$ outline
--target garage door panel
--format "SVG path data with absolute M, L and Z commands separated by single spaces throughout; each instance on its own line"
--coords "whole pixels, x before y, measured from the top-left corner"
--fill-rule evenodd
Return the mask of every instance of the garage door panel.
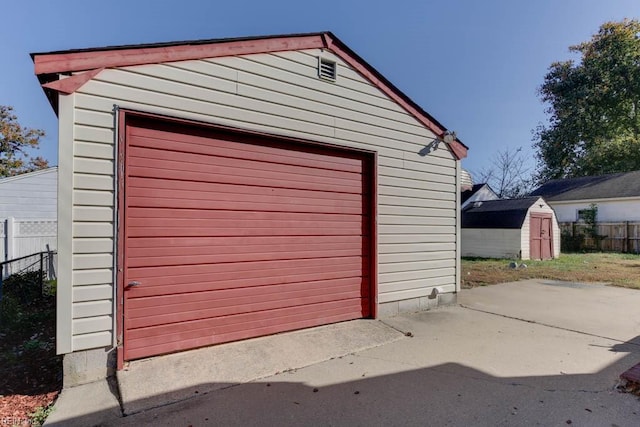
M 322 228 L 331 229 L 362 230 L 363 225 L 360 217 L 356 215 L 353 216 L 353 220 L 347 221 L 318 221 L 306 220 L 304 215 L 300 215 L 298 219 L 276 220 L 278 219 L 266 219 L 260 220 L 244 219 L 211 219 L 167 218 L 130 218 L 127 225 L 131 228 L 158 227 L 196 229 L 204 227 L 213 228 L 228 228 L 237 227 L 245 229 L 258 229 L 263 228 L 274 229 L 283 228 L 287 229 L 291 227 L 298 228 Z M 293 236 L 297 233 L 289 233 Z
M 130 348 L 125 349 L 125 359 L 129 360 L 142 358 L 151 355 L 155 355 L 175 352 L 200 347 L 218 344 L 282 332 L 284 330 L 290 330 L 299 329 L 349 320 L 353 320 L 353 316 L 349 309 L 339 311 L 337 309 L 335 314 L 323 313 L 322 323 L 319 323 L 315 318 L 309 319 L 295 319 L 287 323 L 279 324 L 263 327 L 257 327 L 249 331 L 245 330 L 243 331 L 220 334 L 214 336 L 205 333 L 195 338 L 190 339 L 186 339 L 170 342 L 162 342 L 159 344 L 148 344 L 142 340 L 137 342 L 138 347 Z
M 357 214 L 361 213 L 359 208 L 355 208 L 347 206 L 342 206 L 338 203 L 325 204 L 321 205 L 306 205 L 302 204 L 290 205 L 275 205 L 266 203 L 244 202 L 222 202 L 195 200 L 187 200 L 183 199 L 178 201 L 173 199 L 132 198 L 128 201 L 133 206 L 146 206 L 164 208 L 174 208 L 176 209 L 185 208 L 189 209 L 201 207 L 204 209 L 217 209 L 228 210 L 235 209 L 241 211 L 251 211 L 262 210 L 274 212 L 320 212 L 328 214 Z
M 371 194 L 368 158 L 362 154 L 288 143 L 274 139 L 227 135 L 223 138 L 195 127 L 173 126 L 154 121 L 155 130 L 131 125 L 127 128 L 123 235 L 125 256 L 125 283 L 136 281 L 140 285 L 125 288 L 123 324 L 126 360 L 206 345 L 369 316 L 370 312 L 370 210 Z
M 354 229 L 343 228 L 319 227 L 314 229 L 307 227 L 271 228 L 257 228 L 231 229 L 223 227 L 209 228 L 211 227 L 203 227 L 199 229 L 191 227 L 128 227 L 128 233 L 132 238 L 141 236 L 168 237 L 178 236 L 182 237 L 195 236 L 226 236 L 230 237 L 237 236 L 276 236 L 281 235 L 286 236 L 290 235 L 303 236 L 323 236 L 352 235 L 356 233 L 363 233 L 359 226 Z
M 329 171 L 334 178 L 348 180 L 360 178 L 361 174 L 360 170 L 351 172 L 338 169 L 328 168 L 325 163 L 321 168 L 280 163 L 277 158 L 261 161 L 246 159 L 244 153 L 239 151 L 238 154 L 244 157 L 220 157 L 203 154 L 179 152 L 180 163 L 190 169 L 199 168 L 223 168 L 220 170 L 234 169 L 239 171 L 256 172 L 262 174 L 268 174 L 272 176 L 282 176 L 283 178 L 295 176 L 304 177 L 308 176 L 325 177 Z M 176 153 L 156 148 L 149 148 L 131 147 L 129 154 L 132 164 L 139 164 L 138 159 L 144 162 L 149 159 L 162 164 L 175 164 Z
M 362 158 L 358 155 L 349 156 L 348 154 L 335 155 L 327 154 L 326 150 L 309 148 L 303 151 L 290 150 L 285 144 L 255 145 L 248 151 L 242 148 L 244 144 L 237 144 L 244 142 L 252 143 L 251 139 L 232 136 L 226 139 L 206 137 L 206 136 L 183 135 L 172 132 L 165 132 L 147 129 L 133 128 L 130 135 L 136 138 L 129 142 L 131 147 L 139 147 L 154 148 L 174 152 L 198 153 L 218 157 L 226 157 L 247 159 L 273 163 L 288 164 L 311 167 L 324 168 L 328 166 L 332 169 L 356 172 L 361 171 Z
M 132 196 L 145 196 L 150 190 L 155 195 L 165 198 L 168 193 L 171 197 L 182 198 L 208 198 L 220 194 L 247 195 L 260 196 L 289 197 L 309 199 L 332 200 L 359 201 L 362 191 L 350 190 L 353 192 L 329 193 L 305 189 L 269 188 L 265 190 L 264 186 L 254 186 L 188 181 L 159 179 L 143 177 L 131 177 L 128 190 Z
M 281 196 L 273 194 L 248 194 L 188 192 L 182 191 L 179 195 L 175 195 L 173 190 L 158 189 L 154 190 L 133 188 L 128 191 L 132 205 L 142 207 L 146 206 L 145 201 L 164 199 L 174 201 L 173 208 L 181 208 L 183 203 L 194 201 L 205 204 L 203 208 L 207 206 L 213 206 L 212 203 L 240 203 L 247 204 L 254 203 L 259 207 L 265 204 L 270 211 L 278 211 L 282 205 L 291 205 L 295 206 L 308 205 L 315 207 L 330 206 L 353 208 L 357 214 L 361 214 L 361 197 L 357 195 L 332 199 L 315 197 L 311 191 L 304 196 Z M 262 193 L 269 191 L 263 189 Z
M 200 172 L 189 170 L 176 170 L 156 169 L 145 166 L 132 166 L 130 169 L 132 176 L 143 177 L 148 177 L 162 179 L 179 180 L 199 182 L 220 183 L 278 188 L 284 188 L 305 189 L 317 191 L 326 191 L 338 193 L 343 192 L 357 192 L 362 190 L 351 189 L 343 183 L 337 182 L 326 182 L 321 179 L 297 180 L 290 180 L 284 181 L 272 178 L 265 177 L 245 176 L 218 174 L 211 172 Z
M 329 268 L 325 265 L 316 265 L 278 270 L 256 270 L 237 273 L 233 271 L 223 272 L 206 272 L 198 274 L 189 273 L 181 274 L 163 275 L 152 277 L 143 277 L 135 275 L 137 281 L 143 284 L 127 291 L 133 298 L 145 290 L 149 293 L 157 292 L 162 293 L 165 287 L 173 285 L 182 286 L 176 290 L 176 293 L 185 292 L 194 292 L 208 290 L 236 288 L 246 286 L 259 286 L 283 283 L 293 283 L 299 281 L 309 281 L 323 279 L 332 279 L 352 277 L 362 277 L 364 268 L 359 267 L 355 264 L 347 264 L 343 265 L 336 265 L 327 272 Z M 368 267 L 368 260 L 364 259 L 361 266 Z
M 131 206 L 144 207 L 148 206 L 146 200 L 153 206 L 153 200 L 160 199 L 168 200 L 174 202 L 168 207 L 182 210 L 184 204 L 193 201 L 204 203 L 200 208 L 205 209 L 210 206 L 213 210 L 217 204 L 240 203 L 246 204 L 255 203 L 257 208 L 267 204 L 268 211 L 280 211 L 282 206 L 292 205 L 297 206 L 308 205 L 313 207 L 330 206 L 353 208 L 352 212 L 359 215 L 362 197 L 358 195 L 351 195 L 351 197 L 337 197 L 333 199 L 318 197 L 312 192 L 308 192 L 303 196 L 291 196 L 271 194 L 263 194 L 272 191 L 261 189 L 262 194 L 256 194 L 222 193 L 182 192 L 178 195 L 174 195 L 174 190 L 157 189 L 153 190 L 131 188 L 129 196 Z
M 161 238 L 144 238 L 142 237 L 128 240 L 128 246 L 131 248 L 181 248 L 182 252 L 185 247 L 190 248 L 194 248 L 204 246 L 214 246 L 219 248 L 220 253 L 239 253 L 233 250 L 242 246 L 267 245 L 279 246 L 290 245 L 303 245 L 308 244 L 310 248 L 314 245 L 319 245 L 334 244 L 343 247 L 345 246 L 352 247 L 357 244 L 367 247 L 368 239 L 361 236 L 318 236 L 311 241 L 308 237 L 300 236 L 260 236 L 256 237 L 248 236 L 244 237 L 183 237 Z
M 339 251 L 343 250 L 356 251 L 359 255 L 367 247 L 368 237 L 361 239 L 342 239 L 342 242 L 334 242 L 339 238 L 355 236 L 317 236 L 313 240 L 323 240 L 314 243 L 304 244 L 301 240 L 310 240 L 303 236 L 265 236 L 256 238 L 254 243 L 251 238 L 236 237 L 174 238 L 157 238 L 168 243 L 159 244 L 151 239 L 145 238 L 135 238 L 137 246 L 132 246 L 129 250 L 130 255 L 129 260 L 147 257 L 166 256 L 184 257 L 204 255 L 255 255 L 262 254 L 269 257 L 270 252 L 276 253 L 283 252 L 294 252 Z M 216 245 L 214 241 L 235 240 L 237 244 L 229 243 Z M 181 248 L 180 254 L 176 254 L 176 246 Z
M 227 273 L 237 274 L 243 277 L 262 272 L 263 276 L 284 275 L 288 272 L 318 270 L 323 268 L 352 269 L 357 272 L 361 272 L 363 266 L 368 260 L 360 256 L 356 257 L 340 257 L 309 259 L 262 261 L 236 262 L 213 264 L 188 265 L 129 268 L 129 276 L 133 279 L 139 279 L 161 277 L 180 276 L 190 274 L 216 274 L 223 275 Z
M 360 289 L 351 288 L 342 290 L 330 288 L 319 292 L 303 289 L 282 294 L 271 294 L 261 295 L 258 300 L 250 294 L 244 297 L 239 296 L 225 300 L 214 299 L 197 303 L 188 303 L 151 308 L 131 309 L 131 316 L 125 319 L 126 327 L 132 329 L 179 322 L 183 322 L 207 318 L 237 315 L 265 310 L 272 310 L 276 309 L 344 300 L 360 300 Z
M 322 171 L 322 174 L 314 175 L 303 175 L 292 172 L 273 172 L 268 170 L 246 169 L 229 163 L 225 165 L 197 164 L 173 160 L 165 160 L 133 157 L 128 159 L 128 164 L 131 168 L 132 176 L 153 177 L 159 177 L 173 179 L 181 179 L 186 171 L 193 173 L 200 173 L 199 178 L 193 181 L 216 182 L 209 179 L 202 179 L 202 173 L 214 179 L 222 178 L 237 177 L 232 183 L 241 180 L 240 184 L 247 184 L 247 178 L 253 178 L 249 183 L 260 185 L 260 179 L 268 179 L 266 186 L 278 188 L 305 188 L 298 185 L 308 183 L 342 186 L 347 189 L 352 188 L 359 183 L 362 184 L 361 180 L 362 176 L 357 174 L 351 174 L 345 177 L 332 177 L 338 172 L 330 171 Z
M 191 219 L 199 221 L 214 220 L 227 220 L 250 221 L 273 220 L 281 221 L 296 220 L 300 220 L 300 214 L 295 212 L 265 212 L 226 210 L 183 209 L 154 208 L 148 207 L 128 207 L 128 221 L 134 221 L 141 218 L 148 219 L 156 218 L 167 219 Z M 313 213 L 304 213 L 306 220 L 318 222 L 322 221 L 341 222 L 362 222 L 362 219 L 356 215 L 348 215 Z M 366 218 L 367 214 L 362 216 Z
M 328 272 L 318 273 L 298 274 L 288 276 L 286 282 L 279 277 L 259 277 L 247 279 L 238 279 L 228 280 L 213 286 L 206 275 L 176 277 L 155 279 L 153 284 L 149 286 L 133 288 L 128 290 L 129 295 L 128 298 L 138 298 L 151 296 L 168 295 L 178 295 L 183 293 L 202 292 L 219 289 L 229 289 L 240 288 L 248 286 L 265 286 L 301 282 L 310 282 L 328 280 L 338 280 L 352 278 L 360 278 L 368 284 L 369 276 L 357 275 L 351 270 L 346 272 L 337 270 L 333 270 Z
M 279 284 L 259 287 L 227 289 L 216 291 L 209 291 L 185 293 L 174 295 L 154 295 L 149 297 L 131 298 L 129 308 L 132 310 L 137 310 L 142 308 L 159 307 L 173 307 L 180 304 L 197 303 L 219 300 L 238 297 L 246 297 L 250 295 L 258 296 L 278 295 L 289 292 L 299 292 L 303 290 L 310 290 L 315 296 L 321 293 L 326 289 L 330 289 L 334 291 L 342 292 L 350 288 L 358 288 L 363 280 L 361 277 L 350 277 L 350 278 L 327 280 L 323 280 L 308 282 L 297 282 L 286 284 Z M 128 311 L 128 318 L 136 318 L 134 313 Z M 180 309 L 175 309 L 172 311 L 165 311 L 164 313 L 180 311 Z
M 351 257 L 360 255 L 360 249 L 341 249 L 318 251 L 307 250 L 309 248 L 301 248 L 297 251 L 293 248 L 288 248 L 288 251 L 275 251 L 270 248 L 264 248 L 268 251 L 258 251 L 254 253 L 211 255 L 211 253 L 215 254 L 215 249 L 210 250 L 206 255 L 186 255 L 178 256 L 172 255 L 164 256 L 143 256 L 133 257 L 129 259 L 128 264 L 130 268 L 142 267 L 207 264 L 233 262 L 266 261 L 270 260 L 287 259 L 293 260 L 298 259 L 313 258 Z
M 221 334 L 233 332 L 239 332 L 248 327 L 262 327 L 293 322 L 297 320 L 310 320 L 318 316 L 333 315 L 355 310 L 360 311 L 361 307 L 360 299 L 353 299 L 309 305 L 279 308 L 275 310 L 261 311 L 216 318 L 201 319 L 185 322 L 174 323 L 135 329 L 130 330 L 130 340 L 132 347 L 136 347 L 137 340 L 148 340 L 156 344 L 164 340 L 168 342 L 183 339 L 195 338 L 199 336 Z

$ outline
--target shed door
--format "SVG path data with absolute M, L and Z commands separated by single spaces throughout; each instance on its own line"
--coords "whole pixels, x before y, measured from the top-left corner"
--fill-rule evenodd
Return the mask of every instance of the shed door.
M 552 216 L 545 214 L 532 214 L 530 217 L 530 257 L 533 259 L 540 259 L 544 260 L 553 258 L 552 220 Z
M 370 316 L 370 288 L 370 162 L 369 155 L 281 141 L 268 137 L 249 136 L 146 119 L 129 120 L 126 127 L 124 216 L 123 261 L 124 360 L 129 360 L 208 345 Z

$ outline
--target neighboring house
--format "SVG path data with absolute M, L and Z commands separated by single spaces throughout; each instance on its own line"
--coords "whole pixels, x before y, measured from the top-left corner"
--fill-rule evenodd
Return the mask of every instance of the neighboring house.
M 57 303 L 57 353 L 65 353 L 65 386 L 93 380 L 106 375 L 114 353 L 120 370 L 128 360 L 357 318 L 371 318 L 453 302 L 459 289 L 459 162 L 468 149 L 440 124 L 331 33 L 111 47 L 33 54 L 35 71 L 59 118 L 59 181 L 59 218 L 60 222 Z
M 463 209 L 470 204 L 479 201 L 496 200 L 500 198 L 498 196 L 487 183 L 474 184 L 470 189 L 461 192 L 461 209 Z
M 460 191 L 464 193 L 465 192 L 472 189 L 473 185 L 473 180 L 471 175 L 467 170 L 463 169 L 461 169 L 460 178 Z
M 46 250 L 47 246 L 51 249 L 56 249 L 57 187 L 57 166 L 45 169 L 0 179 L 0 262 L 22 257 Z M 10 269 L 4 268 L 3 275 Z
M 560 253 L 560 230 L 553 209 L 540 197 L 528 197 L 519 199 L 477 201 L 467 206 L 462 213 L 462 229 L 461 234 L 462 256 L 488 258 L 535 259 L 549 259 L 557 257 Z
M 597 221 L 604 222 L 640 221 L 640 171 L 598 176 L 553 180 L 546 183 L 535 190 L 529 195 L 544 197 L 555 210 L 559 222 L 572 222 L 581 220 L 581 211 L 590 208 L 592 203 L 598 206 Z
M 6 218 L 11 217 L 23 219 L 29 218 L 34 219 L 55 219 L 57 215 L 57 167 L 49 168 L 9 177 L 0 178 L 0 218 Z

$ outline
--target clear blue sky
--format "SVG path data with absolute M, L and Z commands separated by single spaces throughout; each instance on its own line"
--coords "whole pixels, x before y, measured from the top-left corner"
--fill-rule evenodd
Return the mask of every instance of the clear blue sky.
M 474 0 L 390 1 L 368 0 L 323 2 L 299 0 L 172 1 L 146 0 L 115 0 L 96 2 L 88 0 L 23 0 L 4 2 L 0 38 L 3 43 L 0 66 L 0 104 L 13 105 L 22 125 L 46 130 L 39 154 L 57 165 L 57 119 L 35 77 L 29 53 L 112 45 L 322 31 L 331 31 L 427 111 L 459 136 L 470 148 L 469 157 L 462 163 L 465 168 L 475 172 L 488 165 L 497 151 L 505 146 L 522 147 L 533 163 L 532 128 L 545 119 L 544 108 L 535 93 L 552 61 L 569 59 L 568 46 L 588 40 L 604 21 L 640 18 L 640 0 Z

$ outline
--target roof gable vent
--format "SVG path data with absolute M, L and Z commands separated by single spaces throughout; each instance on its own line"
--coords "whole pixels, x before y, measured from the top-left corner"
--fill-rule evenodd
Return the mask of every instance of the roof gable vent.
M 320 57 L 318 59 L 318 76 L 322 79 L 330 80 L 331 81 L 335 81 L 337 77 L 337 63 L 328 59 Z

